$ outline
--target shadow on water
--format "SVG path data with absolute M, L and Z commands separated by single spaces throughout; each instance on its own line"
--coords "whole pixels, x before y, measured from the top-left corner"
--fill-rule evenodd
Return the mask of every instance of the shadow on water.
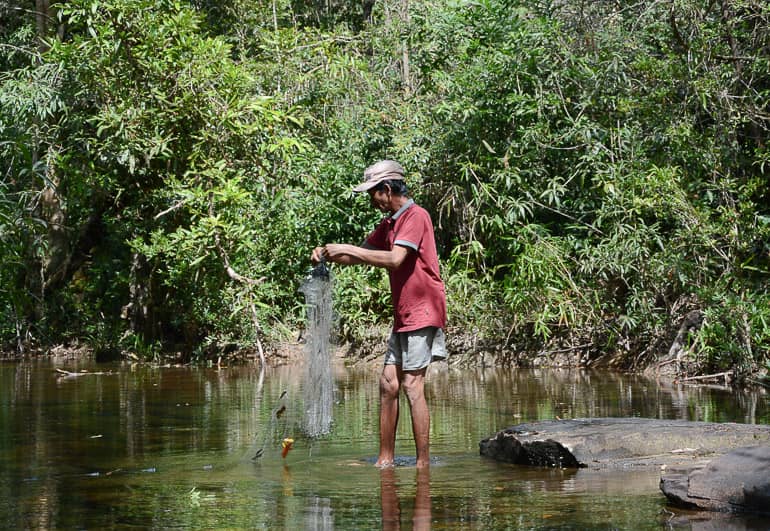
M 490 461 L 478 456 L 478 441 L 511 424 L 551 418 L 639 416 L 666 419 L 770 423 L 770 408 L 765 390 L 739 392 L 724 388 L 666 385 L 639 377 L 602 372 L 529 370 L 455 370 L 442 363 L 431 367 L 426 390 L 431 409 L 432 467 L 423 474 L 412 465 L 414 452 L 408 415 L 402 415 L 397 434 L 398 467 L 382 471 L 371 465 L 377 450 L 378 368 L 334 366 L 335 401 L 329 434 L 311 438 L 304 433 L 305 411 L 302 367 L 205 369 L 76 364 L 59 367 L 75 373 L 82 369 L 103 373 L 57 379 L 52 362 L 0 363 L 0 519 L 7 528 L 81 528 L 130 527 L 345 529 L 451 528 L 610 529 L 769 529 L 769 519 L 696 515 L 670 510 L 658 488 L 659 470 L 560 470 L 525 468 Z M 294 438 L 292 450 L 282 457 L 282 440 Z M 251 460 L 261 447 L 261 458 Z

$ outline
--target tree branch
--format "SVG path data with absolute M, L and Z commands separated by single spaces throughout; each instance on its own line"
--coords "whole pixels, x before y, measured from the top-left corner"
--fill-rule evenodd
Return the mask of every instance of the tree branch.
M 187 198 L 185 198 L 178 202 L 174 205 L 167 209 L 157 214 L 154 218 L 156 220 L 165 215 L 183 206 L 187 203 Z
M 215 245 L 220 256 L 224 263 L 224 267 L 227 274 L 230 278 L 239 282 L 251 285 L 256 285 L 262 283 L 265 279 L 264 277 L 257 279 L 253 279 L 242 275 L 235 271 L 231 266 L 227 254 L 222 246 L 218 230 L 215 227 L 214 232 L 214 237 Z M 210 197 L 209 202 L 209 215 L 213 218 L 215 215 L 213 201 Z

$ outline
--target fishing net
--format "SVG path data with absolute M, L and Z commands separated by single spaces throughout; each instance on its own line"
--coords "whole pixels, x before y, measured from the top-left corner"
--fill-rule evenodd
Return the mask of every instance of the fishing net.
M 306 371 L 303 389 L 305 410 L 304 429 L 308 436 L 313 437 L 328 433 L 332 424 L 333 384 L 330 338 L 332 321 L 332 275 L 325 263 L 320 262 L 305 280 L 299 290 L 305 295 L 306 309 Z

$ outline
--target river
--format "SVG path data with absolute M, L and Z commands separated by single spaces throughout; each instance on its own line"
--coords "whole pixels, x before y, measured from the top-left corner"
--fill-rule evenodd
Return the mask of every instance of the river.
M 527 468 L 494 462 L 479 456 L 478 441 L 512 424 L 554 418 L 605 417 L 637 417 L 770 424 L 770 401 L 764 388 L 741 392 L 719 386 L 664 384 L 638 376 L 577 370 L 454 369 L 442 363 L 431 367 L 426 390 L 432 416 L 431 433 L 432 466 L 424 472 L 408 465 L 413 453 L 408 408 L 404 403 L 397 436 L 397 454 L 406 465 L 382 471 L 371 465 L 377 453 L 378 367 L 336 367 L 332 432 L 312 440 L 303 436 L 303 371 L 297 366 L 202 368 L 40 360 L 0 363 L 0 523 L 8 529 L 98 528 L 401 529 L 770 529 L 770 519 L 731 516 L 705 519 L 668 507 L 658 487 L 660 470 L 562 470 Z M 280 453 L 283 438 L 296 440 L 285 458 Z M 69 377 L 55 372 L 56 368 L 93 373 Z

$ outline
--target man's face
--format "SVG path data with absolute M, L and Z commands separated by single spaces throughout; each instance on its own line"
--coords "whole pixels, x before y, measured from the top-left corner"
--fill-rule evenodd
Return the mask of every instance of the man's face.
M 383 189 L 379 190 L 375 190 L 373 189 L 368 191 L 370 198 L 370 202 L 372 206 L 382 212 L 386 213 L 390 211 L 390 189 L 387 185 Z

